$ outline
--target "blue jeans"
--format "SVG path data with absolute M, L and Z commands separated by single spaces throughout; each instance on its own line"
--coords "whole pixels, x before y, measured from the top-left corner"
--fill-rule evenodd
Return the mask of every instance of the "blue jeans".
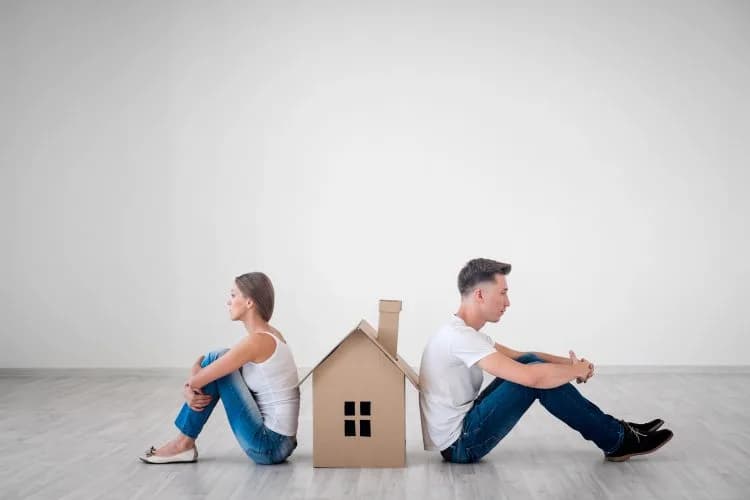
M 296 437 L 278 434 L 265 426 L 260 410 L 253 395 L 247 386 L 239 369 L 206 385 L 202 389 L 205 394 L 211 395 L 211 402 L 200 412 L 192 410 L 187 404 L 183 405 L 175 421 L 177 428 L 185 435 L 195 439 L 201 431 L 211 414 L 219 399 L 223 402 L 230 426 L 235 436 L 245 453 L 258 464 L 274 464 L 282 462 L 290 455 L 297 445 Z M 206 354 L 200 365 L 204 368 L 229 350 L 225 349 L 220 351 L 213 351 Z
M 602 412 L 598 407 L 581 395 L 579 391 L 570 383 L 551 389 L 538 389 L 524 386 L 497 378 L 479 394 L 470 411 L 464 417 L 461 434 L 457 440 L 442 452 L 444 457 L 450 457 L 450 462 L 463 463 L 476 462 L 492 450 L 515 425 L 536 399 L 552 414 L 580 433 L 586 439 L 592 441 L 606 453 L 614 452 L 622 443 L 624 432 L 622 424 L 615 418 Z M 533 354 L 527 353 L 516 360 L 525 364 L 545 362 Z

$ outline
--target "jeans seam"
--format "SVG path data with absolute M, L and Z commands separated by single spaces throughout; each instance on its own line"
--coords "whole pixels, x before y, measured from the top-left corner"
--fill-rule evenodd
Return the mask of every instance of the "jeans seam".
M 615 450 L 619 447 L 619 444 L 622 440 L 622 434 L 618 433 L 618 439 L 617 441 L 618 443 L 613 450 L 610 451 L 602 450 L 605 454 L 610 453 Z M 563 391 L 566 401 L 571 401 L 572 399 L 571 395 L 567 391 Z M 593 442 L 593 438 L 591 441 Z M 595 446 L 599 447 L 598 445 Z M 573 389 L 575 389 L 574 386 Z M 596 444 L 595 441 L 594 444 Z M 566 383 L 569 384 L 571 383 Z
M 610 450 L 603 450 L 605 454 L 610 454 L 619 449 L 622 444 L 624 440 L 624 430 L 621 425 L 620 431 L 619 429 L 618 434 L 618 439 L 615 446 Z

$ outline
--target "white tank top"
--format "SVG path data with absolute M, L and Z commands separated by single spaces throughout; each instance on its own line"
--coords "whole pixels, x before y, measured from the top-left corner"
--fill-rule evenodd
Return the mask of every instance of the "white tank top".
M 247 362 L 242 367 L 242 375 L 248 387 L 253 393 L 267 428 L 285 436 L 295 436 L 297 431 L 300 403 L 298 383 L 298 370 L 291 351 L 286 343 L 282 342 L 274 335 L 268 332 L 261 332 L 269 335 L 276 341 L 276 347 L 272 355 L 266 360 L 260 363 Z

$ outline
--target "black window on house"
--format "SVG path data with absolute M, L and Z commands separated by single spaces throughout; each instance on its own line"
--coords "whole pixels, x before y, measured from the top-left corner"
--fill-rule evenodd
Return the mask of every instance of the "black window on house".
M 355 402 L 353 401 L 346 401 L 344 404 L 344 412 L 345 416 L 354 416 L 355 414 Z
M 371 402 L 367 401 L 361 401 L 360 404 L 360 415 L 363 416 L 370 416 L 371 414 Z
M 369 419 L 361 419 L 360 422 L 360 436 L 363 437 L 371 437 L 371 427 L 370 425 L 371 423 Z
M 356 436 L 356 422 L 353 420 L 345 420 L 345 436 Z
M 372 437 L 371 420 L 371 414 L 372 406 L 370 401 L 360 401 L 358 406 L 355 401 L 344 401 L 344 416 L 349 418 L 344 418 L 344 432 L 345 436 L 360 437 Z M 359 413 L 355 413 L 358 407 Z M 356 432 L 359 427 L 359 433 Z M 357 421 L 360 424 L 357 426 Z

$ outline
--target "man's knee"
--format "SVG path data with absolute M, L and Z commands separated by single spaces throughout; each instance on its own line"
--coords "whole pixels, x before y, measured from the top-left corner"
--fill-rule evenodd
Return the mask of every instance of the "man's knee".
M 521 363 L 527 364 L 536 363 L 544 363 L 545 361 L 533 353 L 525 353 L 515 360 Z

